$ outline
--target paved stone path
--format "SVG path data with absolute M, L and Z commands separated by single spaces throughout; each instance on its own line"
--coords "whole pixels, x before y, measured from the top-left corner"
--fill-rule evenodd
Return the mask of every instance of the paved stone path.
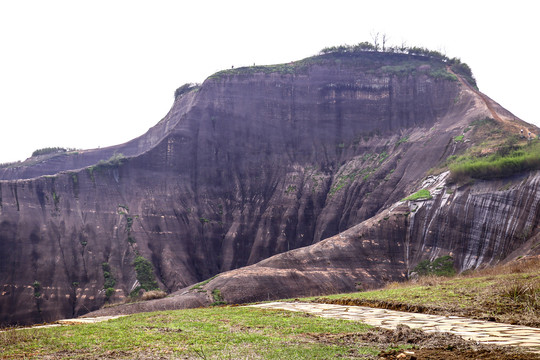
M 95 317 L 81 318 L 77 318 L 58 320 L 57 323 L 64 325 L 82 324 L 93 323 L 101 322 L 119 318 L 127 315 L 117 315 L 115 316 L 103 316 Z
M 102 316 L 98 317 L 80 318 L 76 318 L 59 320 L 54 323 L 50 324 L 32 326 L 19 328 L 15 328 L 14 330 L 31 329 L 45 328 L 56 327 L 66 325 L 68 325 L 94 323 L 106 321 L 113 319 L 120 318 L 126 315 L 118 315 L 116 316 Z M 1 330 L 0 332 L 4 332 L 5 330 Z
M 460 336 L 466 339 L 490 344 L 532 347 L 536 350 L 540 350 L 540 329 L 536 328 L 470 319 L 456 316 L 444 316 L 413 313 L 357 306 L 296 302 L 292 303 L 280 302 L 262 303 L 249 306 L 267 309 L 280 309 L 308 313 L 322 317 L 361 321 L 367 324 L 389 329 L 395 329 L 400 323 L 413 328 L 418 328 L 427 332 L 449 332 Z

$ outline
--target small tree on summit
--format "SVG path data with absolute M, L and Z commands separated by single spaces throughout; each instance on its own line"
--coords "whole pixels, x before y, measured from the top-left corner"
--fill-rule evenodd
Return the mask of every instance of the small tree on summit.
M 360 51 L 374 51 L 375 49 L 374 45 L 366 41 L 364 42 L 362 42 L 355 46 L 355 49 L 357 49 Z

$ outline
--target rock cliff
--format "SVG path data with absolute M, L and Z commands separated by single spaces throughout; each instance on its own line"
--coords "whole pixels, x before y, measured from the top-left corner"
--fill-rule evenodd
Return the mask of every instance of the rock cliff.
M 216 73 L 200 85 L 179 93 L 168 115 L 144 135 L 125 144 L 109 148 L 75 152 L 27 160 L 19 166 L 0 169 L 0 322 L 5 325 L 48 321 L 87 313 L 109 302 L 121 301 L 145 281 L 134 261 L 140 257 L 150 262 L 158 286 L 176 296 L 131 307 L 171 308 L 206 304 L 219 299 L 235 302 L 353 290 L 403 278 L 422 259 L 453 253 L 459 271 L 500 261 L 527 245 L 532 250 L 538 222 L 536 174 L 521 174 L 506 185 L 497 180 L 450 188 L 445 184 L 446 173 L 428 178 L 434 198 L 423 202 L 399 202 L 421 186 L 429 170 L 481 140 L 479 131 L 466 132 L 477 120 L 492 117 L 510 132 L 526 125 L 446 68 L 446 63 L 429 57 L 367 52 L 359 54 L 329 54 L 283 65 L 237 69 Z M 192 285 L 220 273 L 224 273 L 192 290 Z

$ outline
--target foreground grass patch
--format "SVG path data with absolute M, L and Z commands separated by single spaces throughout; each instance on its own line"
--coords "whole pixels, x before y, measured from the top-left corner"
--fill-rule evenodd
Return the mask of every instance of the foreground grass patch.
M 338 357 L 348 358 L 352 354 L 378 354 L 376 349 L 349 343 L 313 341 L 319 335 L 361 333 L 367 331 L 370 327 L 362 323 L 316 317 L 300 313 L 239 307 L 223 307 L 138 314 L 102 323 L 40 329 L 17 330 L 0 333 L 0 346 L 3 358 L 36 358 L 51 357 L 56 359 L 69 358 L 147 358 L 163 357 L 200 358 L 240 358 L 275 359 L 291 358 L 300 359 L 324 359 Z

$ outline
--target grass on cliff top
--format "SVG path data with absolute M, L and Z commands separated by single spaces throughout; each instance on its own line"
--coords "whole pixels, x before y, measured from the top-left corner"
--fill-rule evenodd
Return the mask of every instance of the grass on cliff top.
M 370 327 L 362 323 L 316 317 L 301 313 L 240 307 L 222 307 L 137 314 L 101 323 L 66 326 L 40 329 L 13 330 L 0 333 L 1 359 L 40 358 L 58 359 L 69 358 L 93 359 L 110 358 L 179 358 L 202 359 L 210 358 L 229 359 L 249 358 L 266 359 L 318 359 L 359 357 L 360 354 L 377 355 L 379 350 L 356 343 L 339 341 L 341 336 L 367 332 Z
M 405 76 L 419 72 L 424 73 L 436 79 L 441 79 L 453 81 L 457 81 L 457 77 L 446 70 L 446 63 L 440 59 L 427 56 L 415 55 L 411 55 L 400 53 L 365 51 L 357 52 L 330 52 L 287 63 L 268 65 L 258 65 L 237 67 L 220 71 L 210 76 L 208 79 L 219 79 L 226 76 L 251 75 L 258 73 L 262 73 L 266 74 L 275 73 L 284 75 L 289 74 L 297 74 L 306 73 L 311 65 L 332 64 L 339 66 L 349 64 L 370 73 L 379 73 L 388 75 Z M 430 64 L 430 67 L 420 71 L 421 65 Z
M 421 277 L 416 281 L 411 281 L 403 283 L 392 283 L 380 290 L 334 295 L 308 299 L 316 302 L 365 305 L 408 311 L 447 315 L 450 314 L 522 325 L 540 327 L 540 260 L 536 259 L 498 267 L 476 271 L 450 278 L 438 276 L 431 276 Z

